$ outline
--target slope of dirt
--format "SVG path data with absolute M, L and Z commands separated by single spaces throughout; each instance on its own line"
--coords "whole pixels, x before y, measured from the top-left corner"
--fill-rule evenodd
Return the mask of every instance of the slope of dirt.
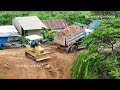
M 38 62 L 36 62 L 30 59 L 26 58 L 24 54 L 27 49 L 25 48 L 11 49 L 1 50 L 0 53 L 0 76 L 2 76 L 7 79 L 7 78 L 10 79 L 69 79 L 71 78 L 70 71 L 69 72 L 70 65 L 73 61 L 75 57 L 77 52 L 75 53 L 66 53 L 65 51 L 58 49 L 56 45 L 53 45 L 45 44 L 41 46 L 47 49 L 45 50 L 50 52 L 51 59 L 46 60 Z

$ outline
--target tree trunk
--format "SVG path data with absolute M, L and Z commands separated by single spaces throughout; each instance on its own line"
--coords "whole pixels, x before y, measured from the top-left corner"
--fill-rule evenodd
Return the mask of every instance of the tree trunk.
M 111 43 L 112 52 L 114 50 L 113 45 L 113 43 Z

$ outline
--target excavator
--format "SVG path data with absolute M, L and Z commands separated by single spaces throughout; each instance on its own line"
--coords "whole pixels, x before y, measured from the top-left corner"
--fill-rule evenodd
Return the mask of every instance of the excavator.
M 30 45 L 26 45 L 27 49 L 28 49 L 25 53 L 25 55 L 26 57 L 38 62 L 39 61 L 41 61 L 51 58 L 49 55 L 50 52 L 46 52 L 45 49 L 40 46 L 35 46 L 35 48 L 31 47 Z

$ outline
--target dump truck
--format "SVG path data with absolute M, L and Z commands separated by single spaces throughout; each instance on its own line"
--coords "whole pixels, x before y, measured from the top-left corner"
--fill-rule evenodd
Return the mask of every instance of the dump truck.
M 74 52 L 78 50 L 79 49 L 87 47 L 85 46 L 87 45 L 82 45 L 80 42 L 82 38 L 86 36 L 86 33 L 84 29 L 82 29 L 77 31 L 71 35 L 59 35 L 56 33 L 54 37 L 54 43 L 57 43 L 58 44 L 58 48 L 65 50 L 68 52 Z

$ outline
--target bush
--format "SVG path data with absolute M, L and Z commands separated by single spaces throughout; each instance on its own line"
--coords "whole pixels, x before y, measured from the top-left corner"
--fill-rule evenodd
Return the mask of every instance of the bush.
M 99 62 L 104 58 L 102 57 L 97 53 L 90 53 L 89 51 L 85 50 L 83 51 L 81 51 L 77 56 L 71 67 L 72 74 L 72 78 L 75 79 L 93 79 L 98 78 L 99 74 L 98 76 L 98 73 L 94 73 L 96 72 L 98 68 L 95 67 L 97 67 Z
M 72 78 L 75 79 L 96 79 L 100 78 L 100 75 L 102 75 L 102 72 L 101 72 L 104 68 L 105 69 L 107 70 L 108 76 L 109 78 L 113 78 L 113 77 L 117 79 L 120 78 L 120 77 L 117 76 L 120 76 L 120 72 L 119 74 L 120 68 L 119 70 L 120 66 L 119 68 L 120 64 L 120 61 L 115 58 L 111 57 L 107 57 L 107 58 L 97 53 L 92 53 L 86 50 L 83 51 L 81 51 L 77 56 L 75 60 L 72 64 L 70 69 L 72 74 Z M 101 70 L 100 73 L 99 70 L 100 70 Z

